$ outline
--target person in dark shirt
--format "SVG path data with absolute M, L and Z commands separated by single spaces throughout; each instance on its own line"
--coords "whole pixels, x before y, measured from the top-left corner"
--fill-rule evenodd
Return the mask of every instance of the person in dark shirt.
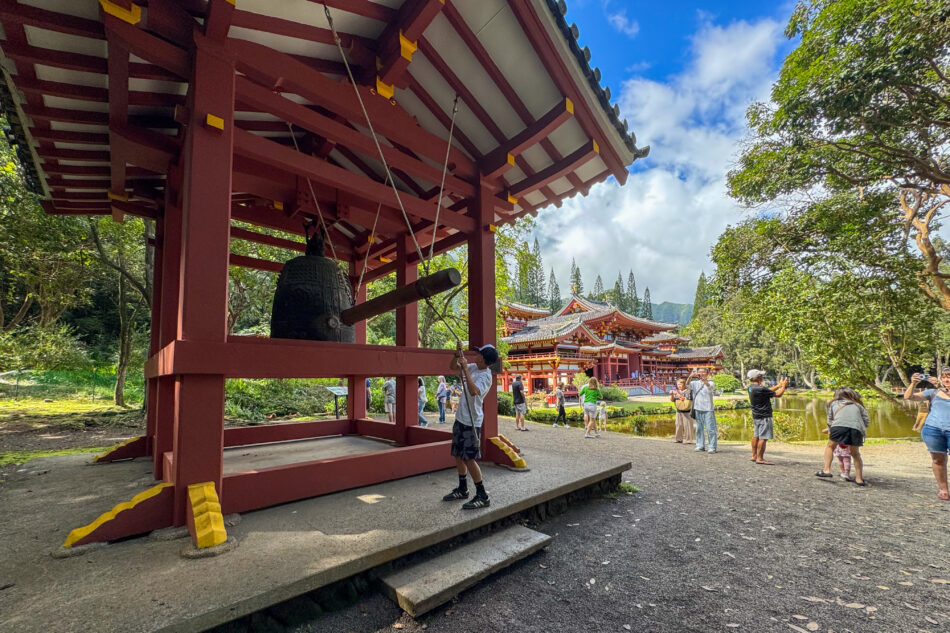
M 773 428 L 771 399 L 782 396 L 785 391 L 788 383 L 788 377 L 781 380 L 773 387 L 766 387 L 762 384 L 765 371 L 753 369 L 747 372 L 747 377 L 750 381 L 749 394 L 753 419 L 754 433 L 752 441 L 752 462 L 763 465 L 774 465 L 770 462 L 763 459 L 767 441 L 774 438 Z
M 527 412 L 527 407 L 524 392 L 524 387 L 520 375 L 517 375 L 511 386 L 515 411 L 516 431 L 526 431 L 525 422 L 525 416 Z

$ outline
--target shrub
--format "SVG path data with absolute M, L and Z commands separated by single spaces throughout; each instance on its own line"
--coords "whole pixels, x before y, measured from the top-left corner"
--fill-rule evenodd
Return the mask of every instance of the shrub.
M 604 400 L 608 402 L 625 402 L 628 397 L 627 393 L 623 389 L 610 387 L 600 389 Z
M 333 410 L 333 395 L 324 387 L 337 383 L 333 380 L 319 379 L 228 379 L 226 385 L 225 416 L 234 419 L 256 421 L 266 419 L 269 415 L 282 416 L 298 413 L 305 415 L 313 415 Z M 340 407 L 346 406 L 341 398 Z
M 717 390 L 728 392 L 737 391 L 742 389 L 742 385 L 741 381 L 731 374 L 721 373 L 713 376 L 713 382 Z
M 40 370 L 60 370 L 84 368 L 90 365 L 87 349 L 75 336 L 74 332 L 68 325 L 54 324 L 46 327 L 22 327 L 0 334 L 0 371 L 8 371 L 22 368 Z
M 497 393 L 498 398 L 497 407 L 499 415 L 508 416 L 510 417 L 515 415 L 513 400 L 513 396 L 511 393 L 501 392 Z
M 542 408 L 546 407 L 547 403 L 547 394 L 542 392 L 536 392 L 526 396 L 526 402 L 529 408 L 529 409 Z

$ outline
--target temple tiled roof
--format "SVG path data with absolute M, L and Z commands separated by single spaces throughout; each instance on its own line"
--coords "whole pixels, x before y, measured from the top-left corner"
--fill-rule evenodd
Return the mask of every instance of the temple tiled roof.
M 544 308 L 540 308 L 512 301 L 507 301 L 501 305 L 519 311 L 546 316 L 551 314 L 550 310 Z
M 708 358 L 714 358 L 722 354 L 722 344 L 713 346 L 692 348 L 682 348 L 669 356 L 669 358 L 682 360 Z
M 563 317 L 578 316 L 582 316 L 584 321 L 594 320 L 616 312 L 631 321 L 642 323 L 644 326 L 660 330 L 671 330 L 680 326 L 676 323 L 660 322 L 640 317 L 627 313 L 608 302 L 598 301 L 574 294 L 572 294 L 571 298 L 565 306 L 566 307 L 572 302 L 576 302 L 589 311 L 583 312 L 554 315 L 548 319 Z
M 689 342 L 689 338 L 682 337 L 674 333 L 666 332 L 662 332 L 642 339 L 642 342 L 647 343 L 661 343 L 677 341 L 684 341 Z
M 580 329 L 584 332 L 593 340 L 599 340 L 597 336 L 578 320 L 568 320 L 564 320 L 538 325 L 538 320 L 530 321 L 525 329 L 502 339 L 509 344 L 520 344 L 550 340 L 569 336 L 576 330 Z

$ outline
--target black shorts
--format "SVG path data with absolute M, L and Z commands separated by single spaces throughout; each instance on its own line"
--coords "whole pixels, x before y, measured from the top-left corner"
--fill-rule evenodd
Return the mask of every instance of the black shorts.
M 481 459 L 480 444 L 477 440 L 473 427 L 457 421 L 453 424 L 452 434 L 451 455 L 466 460 Z
M 864 442 L 864 434 L 856 429 L 845 427 L 840 427 L 832 426 L 829 430 L 829 438 L 831 441 L 849 446 L 863 446 Z

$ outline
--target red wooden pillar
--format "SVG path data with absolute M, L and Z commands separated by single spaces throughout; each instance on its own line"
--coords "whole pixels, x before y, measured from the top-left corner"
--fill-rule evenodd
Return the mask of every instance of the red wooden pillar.
M 223 46 L 197 35 L 191 88 L 189 120 L 184 149 L 181 274 L 179 339 L 221 343 L 226 342 L 230 211 L 233 143 L 234 62 Z M 224 375 L 182 375 L 179 382 L 173 465 L 175 489 L 175 525 L 184 524 L 188 485 L 211 481 L 222 496 L 223 429 L 225 382 Z
M 468 242 L 469 264 L 469 344 L 479 346 L 496 343 L 495 250 L 494 234 L 492 230 L 495 212 L 492 192 L 483 180 L 479 184 L 470 213 L 477 222 Z M 508 459 L 488 439 L 498 435 L 497 393 L 494 384 L 484 400 L 484 417 L 481 436 L 483 457 L 489 460 L 500 462 Z
M 348 376 L 347 416 L 349 420 L 354 420 L 368 417 L 366 402 L 366 376 Z M 360 321 L 354 324 L 355 338 L 355 344 L 366 344 L 367 329 L 365 321 Z M 353 288 L 354 306 L 366 301 L 367 293 L 366 284 L 362 284 L 358 289 L 354 283 Z M 355 263 L 350 263 L 350 270 L 351 280 L 356 276 L 356 282 L 359 283 L 359 275 Z
M 397 385 L 396 422 L 396 442 L 406 444 L 406 427 L 417 424 L 418 402 L 418 376 L 399 376 L 396 380 Z M 396 309 L 396 346 L 418 347 L 418 304 L 414 302 Z M 418 268 L 416 263 L 408 263 L 408 255 L 415 250 L 411 236 L 406 234 L 397 238 L 397 273 L 396 286 L 401 287 L 416 281 L 418 277 Z
M 152 243 L 153 252 L 152 261 L 152 295 L 151 302 L 150 335 L 148 354 L 149 359 L 155 355 L 161 347 L 160 325 L 161 321 L 162 297 L 162 289 L 164 238 L 164 221 L 160 216 L 155 222 L 155 234 Z M 146 443 L 148 454 L 152 454 L 157 424 L 157 394 L 158 378 L 151 378 L 146 380 Z
M 163 244 L 160 317 L 157 323 L 153 321 L 153 327 L 159 331 L 159 345 L 161 349 L 177 339 L 180 292 L 181 240 L 181 225 L 182 217 L 179 196 L 181 185 L 181 167 L 176 165 L 171 169 L 166 182 L 163 228 Z M 152 443 L 153 474 L 156 479 L 165 479 L 164 466 L 164 454 L 174 449 L 174 424 L 177 408 L 177 378 L 173 376 L 161 376 L 156 381 L 154 399 L 156 421 Z M 174 475 L 168 473 L 169 479 Z

